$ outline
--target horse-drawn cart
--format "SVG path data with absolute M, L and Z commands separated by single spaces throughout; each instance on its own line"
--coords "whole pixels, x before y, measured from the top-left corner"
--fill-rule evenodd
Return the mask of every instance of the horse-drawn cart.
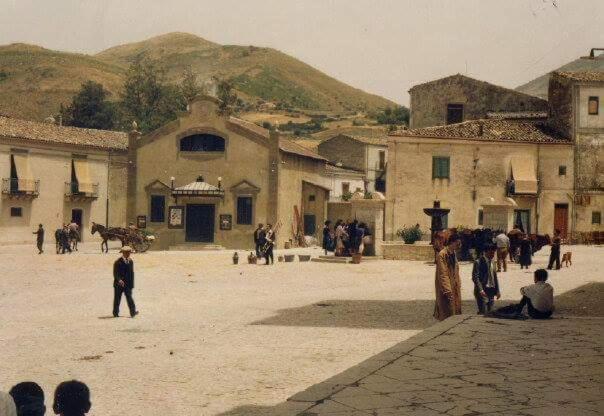
M 94 222 L 91 231 L 93 235 L 97 231 L 103 240 L 101 244 L 101 251 L 108 252 L 108 240 L 112 241 L 119 240 L 123 246 L 128 245 L 133 248 L 136 252 L 141 253 L 147 251 L 150 247 L 155 238 L 154 236 L 138 229 L 117 227 L 110 227 L 108 228 Z

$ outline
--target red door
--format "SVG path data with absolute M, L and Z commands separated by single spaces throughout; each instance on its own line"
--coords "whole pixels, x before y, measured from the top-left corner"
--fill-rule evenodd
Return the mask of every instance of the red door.
M 555 204 L 554 217 L 554 230 L 559 230 L 561 233 L 561 238 L 566 239 L 568 230 L 568 204 Z

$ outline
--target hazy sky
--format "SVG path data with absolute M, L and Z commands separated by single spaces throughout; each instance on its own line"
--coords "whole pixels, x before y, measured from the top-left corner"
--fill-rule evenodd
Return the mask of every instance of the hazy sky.
M 222 44 L 249 44 L 272 47 L 288 53 L 345 82 L 404 104 L 408 103 L 408 89 L 415 84 L 459 72 L 508 87 L 515 87 L 580 56 L 586 55 L 591 47 L 604 47 L 604 0 L 274 0 L 17 0 L 0 0 L 0 44 L 19 42 L 33 43 L 52 49 L 93 53 L 115 45 L 140 40 L 171 31 L 189 32 Z

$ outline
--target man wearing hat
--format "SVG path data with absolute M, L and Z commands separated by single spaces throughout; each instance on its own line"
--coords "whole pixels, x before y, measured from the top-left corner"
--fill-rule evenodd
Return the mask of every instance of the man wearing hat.
M 132 290 L 134 287 L 134 278 L 133 261 L 130 257 L 132 250 L 129 246 L 123 246 L 121 250 L 122 256 L 115 261 L 113 269 L 114 281 L 114 293 L 113 314 L 114 318 L 119 316 L 119 310 L 122 294 L 125 294 L 131 317 L 133 318 L 139 313 L 136 309 L 134 301 L 132 297 Z

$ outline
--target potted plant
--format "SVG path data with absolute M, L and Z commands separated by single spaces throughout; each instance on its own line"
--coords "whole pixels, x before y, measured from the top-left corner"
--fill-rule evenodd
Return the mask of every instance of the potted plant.
M 421 240 L 422 234 L 420 227 L 417 225 L 410 227 L 406 227 L 406 226 L 402 228 L 397 231 L 397 235 L 402 238 L 405 244 L 413 244 L 417 241 Z

